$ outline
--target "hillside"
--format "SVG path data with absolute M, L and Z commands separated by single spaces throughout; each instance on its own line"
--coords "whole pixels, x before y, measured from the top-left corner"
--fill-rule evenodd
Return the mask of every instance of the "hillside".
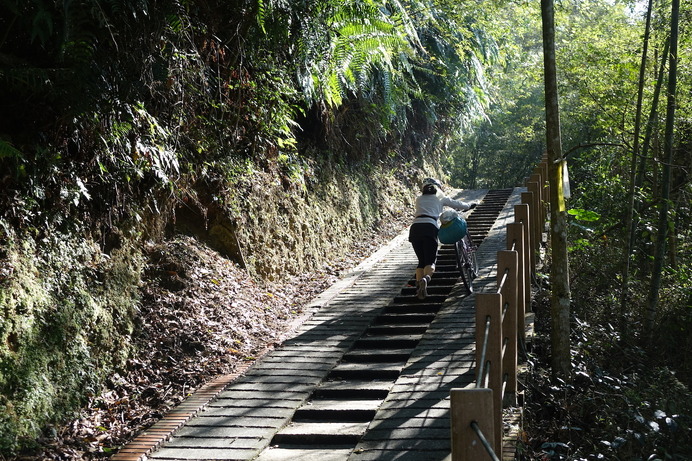
M 378 8 L 348 9 L 340 22 L 317 20 L 329 12 L 309 4 L 295 9 L 277 2 L 259 11 L 256 3 L 160 2 L 104 2 L 88 0 L 78 8 L 69 3 L 5 2 L 0 7 L 0 24 L 5 32 L 0 40 L 0 186 L 0 454 L 26 450 L 100 396 L 103 390 L 117 386 L 148 346 L 146 335 L 164 336 L 167 305 L 147 291 L 152 280 L 177 293 L 200 274 L 185 267 L 166 245 L 183 234 L 196 243 L 190 249 L 180 250 L 180 257 L 199 258 L 203 247 L 215 252 L 232 273 L 205 281 L 208 289 L 228 281 L 227 294 L 255 288 L 242 299 L 264 299 L 285 318 L 304 295 L 293 293 L 297 285 L 326 277 L 376 232 L 408 213 L 414 192 L 423 176 L 440 175 L 439 157 L 447 135 L 431 138 L 436 126 L 444 133 L 453 127 L 446 118 L 462 105 L 462 97 L 424 109 L 426 98 L 402 79 L 407 71 L 384 58 L 349 69 L 351 77 L 327 88 L 322 84 L 335 77 L 323 54 L 336 27 L 346 29 L 377 19 L 379 29 L 368 33 L 382 43 L 363 41 L 358 56 L 371 56 L 372 46 L 389 56 L 412 46 L 402 36 L 392 42 L 392 18 Z M 259 346 L 234 344 L 245 339 L 243 316 L 261 315 L 243 304 L 222 345 L 211 347 L 213 355 L 230 348 L 247 355 Z M 170 345 L 200 354 L 205 341 L 183 335 Z M 379 78 L 384 72 L 402 85 L 395 99 Z M 309 30 L 295 29 L 293 20 L 316 19 Z M 256 325 L 263 335 L 271 335 L 269 326 Z M 201 381 L 196 378 L 180 383 L 187 388 Z M 230 365 L 212 364 L 210 371 Z
M 361 241 L 355 242 L 348 256 L 333 260 L 325 267 L 273 282 L 261 282 L 208 246 L 188 236 L 180 235 L 146 247 L 140 302 L 136 319 L 136 332 L 132 337 L 133 353 L 122 369 L 108 378 L 102 392 L 91 396 L 75 417 L 66 423 L 47 427 L 39 440 L 40 447 L 16 458 L 23 460 L 43 459 L 66 460 L 98 459 L 106 457 L 160 418 L 202 384 L 217 376 L 244 369 L 268 349 L 279 343 L 304 314 L 303 306 L 407 226 L 408 216 L 403 214 L 371 229 Z

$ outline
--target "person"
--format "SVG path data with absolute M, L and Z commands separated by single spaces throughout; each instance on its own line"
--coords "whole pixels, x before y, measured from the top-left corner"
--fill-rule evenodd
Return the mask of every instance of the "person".
M 439 225 L 438 219 L 445 206 L 462 211 L 473 209 L 477 204 L 454 200 L 444 195 L 440 181 L 433 178 L 427 178 L 422 182 L 421 193 L 415 200 L 415 217 L 409 229 L 409 240 L 418 259 L 418 265 L 416 269 L 416 280 L 417 296 L 420 300 L 427 298 L 427 287 L 433 275 L 437 258 Z

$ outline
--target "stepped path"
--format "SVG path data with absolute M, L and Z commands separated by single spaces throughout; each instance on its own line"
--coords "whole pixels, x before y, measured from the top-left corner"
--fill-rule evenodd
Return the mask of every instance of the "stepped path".
M 474 295 L 467 295 L 453 261 L 453 246 L 441 246 L 437 267 L 424 301 L 417 299 L 413 285 L 416 259 L 404 232 L 310 304 L 310 315 L 296 328 L 292 337 L 265 355 L 241 375 L 223 377 L 203 389 L 111 458 L 115 461 L 132 460 L 239 460 L 282 461 L 444 460 L 450 457 L 449 390 L 471 386 L 475 378 Z M 482 272 L 474 282 L 474 291 L 480 291 L 495 278 L 496 252 L 505 249 L 505 225 L 513 220 L 513 207 L 520 202 L 521 188 L 495 191 L 459 191 L 454 197 L 467 201 L 480 201 L 480 205 L 466 217 L 477 248 L 477 255 Z

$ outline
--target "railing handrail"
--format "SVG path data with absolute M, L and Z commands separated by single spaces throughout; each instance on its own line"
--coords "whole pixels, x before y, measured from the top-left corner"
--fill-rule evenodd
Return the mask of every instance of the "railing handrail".
M 477 422 L 473 421 L 469 424 L 476 434 L 479 440 L 493 461 L 500 461 L 500 460 L 495 453 L 492 447 L 485 437 Z
M 496 453 L 502 452 L 502 403 L 507 392 L 514 398 L 517 391 L 517 346 L 524 341 L 524 313 L 530 309 L 531 293 L 530 284 L 536 268 L 536 260 L 541 240 L 546 214 L 543 205 L 546 183 L 545 175 L 535 174 L 526 182 L 528 192 L 521 193 L 522 204 L 515 206 L 515 223 L 508 225 L 507 249 L 504 253 L 498 252 L 498 274 L 497 289 L 485 294 L 476 295 L 477 328 L 484 320 L 485 326 L 483 337 L 476 333 L 477 369 L 475 389 L 452 389 L 452 427 L 459 429 L 454 420 L 454 415 L 464 415 L 466 428 L 471 428 L 492 460 L 500 461 Z M 481 455 L 472 447 L 474 443 L 468 438 L 464 438 L 466 445 L 462 442 L 456 443 L 453 434 L 452 461 L 466 461 Z M 453 406 L 461 400 L 470 409 L 480 412 L 471 420 Z M 479 424 L 482 420 L 492 442 L 488 441 Z M 498 334 L 492 341 L 492 354 L 490 350 L 491 335 Z M 455 398 L 455 392 L 470 396 Z M 465 454 L 456 456 L 455 447 Z M 482 398 L 480 404 L 473 401 L 475 397 Z M 462 427 L 461 433 L 467 434 L 467 430 Z M 482 296 L 488 297 L 480 304 Z M 481 394 L 470 394 L 475 391 Z
M 496 293 L 501 293 L 503 288 L 504 288 L 504 284 L 506 281 L 509 275 L 510 269 L 506 267 L 503 273 L 503 276 L 500 283 L 498 285 Z
M 481 384 L 481 379 L 485 379 L 484 371 L 486 363 L 487 348 L 488 342 L 489 333 L 491 324 L 491 316 L 486 316 L 486 320 L 484 338 L 482 346 L 480 364 L 479 362 L 480 369 L 478 372 L 478 377 L 476 381 L 476 387 L 478 388 L 482 387 Z

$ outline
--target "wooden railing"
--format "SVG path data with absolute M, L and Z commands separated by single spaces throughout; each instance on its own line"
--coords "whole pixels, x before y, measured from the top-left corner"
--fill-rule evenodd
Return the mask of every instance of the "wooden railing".
M 547 200 L 547 163 L 544 159 L 526 181 L 527 192 L 521 192 L 521 204 L 514 206 L 514 223 L 507 224 L 506 249 L 497 252 L 497 287 L 475 295 L 476 317 L 476 388 L 453 389 L 451 393 L 452 461 L 476 461 L 488 459 L 501 460 L 503 449 L 503 431 L 502 406 L 517 406 L 517 384 L 518 350 L 525 345 L 525 317 L 531 306 L 531 284 L 539 258 L 547 214 L 545 207 Z

